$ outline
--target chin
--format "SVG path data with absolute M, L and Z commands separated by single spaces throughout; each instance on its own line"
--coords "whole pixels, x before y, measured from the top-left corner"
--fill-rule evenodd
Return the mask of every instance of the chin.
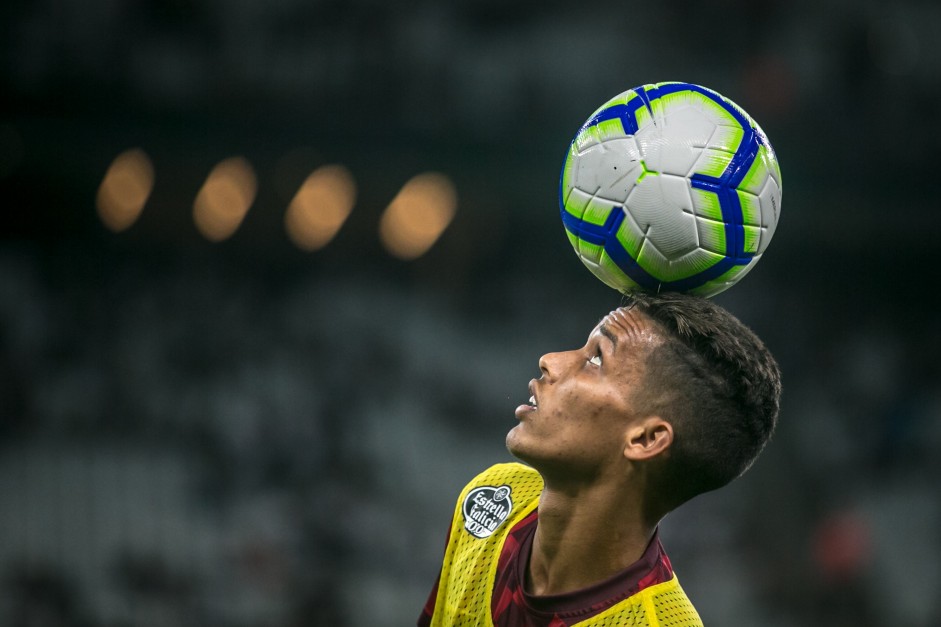
M 517 456 L 516 449 L 518 445 L 519 435 L 518 431 L 521 425 L 517 424 L 507 434 L 505 441 L 506 448 L 512 455 Z
M 518 424 L 507 433 L 505 444 L 509 453 L 521 461 L 526 461 L 524 436 L 521 432 L 522 425 Z
M 533 456 L 531 447 L 527 447 L 523 435 L 519 431 L 521 425 L 517 425 L 507 434 L 506 441 L 506 447 L 509 453 L 519 461 L 529 466 L 536 467 L 538 456 Z

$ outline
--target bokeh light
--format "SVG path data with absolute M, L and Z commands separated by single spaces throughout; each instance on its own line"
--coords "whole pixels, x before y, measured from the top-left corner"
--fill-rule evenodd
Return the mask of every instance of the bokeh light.
M 98 189 L 96 201 L 98 215 L 105 226 L 115 232 L 121 232 L 130 227 L 140 216 L 154 186 L 154 171 L 150 158 L 141 148 L 133 148 L 120 153 L 110 165 Z
M 225 240 L 237 230 L 255 199 L 257 184 L 255 173 L 250 163 L 244 157 L 232 157 L 224 160 L 215 166 L 200 189 L 194 202 L 194 221 L 197 228 L 206 239 L 215 242 Z
M 392 201 L 383 214 L 379 226 L 380 238 L 387 251 L 394 256 L 406 260 L 415 259 L 426 253 L 438 239 L 453 219 L 457 205 L 457 195 L 454 185 L 448 177 L 439 173 L 430 172 L 421 174 L 408 181 Z
M 333 239 L 350 214 L 356 199 L 356 187 L 353 177 L 347 168 L 340 165 L 329 165 L 318 168 L 308 176 L 291 201 L 285 215 L 285 227 L 289 237 L 296 246 L 305 251 L 319 250 Z

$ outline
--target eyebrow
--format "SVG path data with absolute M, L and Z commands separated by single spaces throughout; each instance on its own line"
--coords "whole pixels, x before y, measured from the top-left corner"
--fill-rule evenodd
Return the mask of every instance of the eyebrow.
M 612 332 L 603 324 L 599 326 L 599 333 L 600 333 L 610 340 L 616 350 L 618 343 L 618 339 L 616 335 Z

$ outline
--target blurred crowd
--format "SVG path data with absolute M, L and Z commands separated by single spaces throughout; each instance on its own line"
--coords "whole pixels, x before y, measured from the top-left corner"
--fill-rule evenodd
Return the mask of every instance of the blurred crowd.
M 522 287 L 531 276 L 495 277 L 488 290 L 499 308 L 459 305 L 422 285 L 389 278 L 297 271 L 277 278 L 210 257 L 155 263 L 124 252 L 74 248 L 51 253 L 13 247 L 0 256 L 2 404 L 0 551 L 0 621 L 10 625 L 402 625 L 414 620 L 434 580 L 454 499 L 465 480 L 490 463 L 508 459 L 502 443 L 541 353 L 577 346 L 600 315 L 619 301 L 589 281 L 559 280 L 563 295 Z M 720 299 L 761 334 L 783 363 L 786 388 L 779 432 L 747 477 L 724 490 L 698 498 L 665 520 L 663 536 L 676 568 L 709 624 L 762 625 L 934 625 L 939 619 L 941 501 L 935 486 L 941 470 L 941 391 L 935 386 L 937 365 L 918 361 L 926 342 L 939 342 L 937 333 L 860 313 L 860 319 L 818 320 L 826 308 L 805 299 L 791 304 L 786 290 L 748 279 Z

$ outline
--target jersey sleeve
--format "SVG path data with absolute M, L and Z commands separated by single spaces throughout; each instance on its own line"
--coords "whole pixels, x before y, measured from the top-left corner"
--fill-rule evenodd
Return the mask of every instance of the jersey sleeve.
M 435 605 L 441 576 L 441 569 L 436 579 L 422 612 L 419 617 L 417 623 L 417 627 L 427 627 L 431 624 L 431 620 L 434 614 Z M 450 540 L 451 525 L 449 525 L 445 543 L 445 550 Z
M 421 614 L 420 615 L 417 622 L 417 627 L 426 627 L 430 626 L 434 611 L 438 588 L 440 581 L 440 571 L 438 578 L 437 578 Z

